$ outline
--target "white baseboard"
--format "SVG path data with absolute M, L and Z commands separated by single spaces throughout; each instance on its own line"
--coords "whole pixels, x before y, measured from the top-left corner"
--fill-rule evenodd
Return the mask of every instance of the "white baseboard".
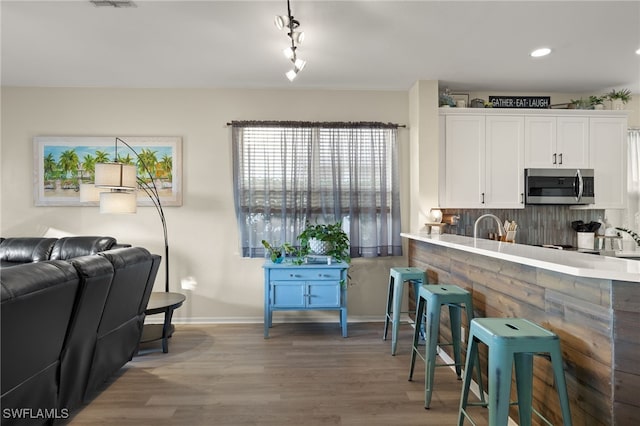
M 174 316 L 172 320 L 172 324 L 249 324 L 256 323 L 263 324 L 264 316 L 254 317 L 199 317 L 179 318 Z M 330 323 L 339 321 L 339 317 L 336 312 L 331 312 L 326 315 L 315 315 L 279 317 L 278 313 L 274 313 L 273 323 L 298 323 L 315 322 Z M 377 322 L 383 323 L 384 319 L 378 316 L 348 316 L 348 323 Z M 162 324 L 164 316 L 160 315 L 153 315 L 146 318 L 145 322 L 149 324 Z M 309 310 L 304 312 L 311 313 Z

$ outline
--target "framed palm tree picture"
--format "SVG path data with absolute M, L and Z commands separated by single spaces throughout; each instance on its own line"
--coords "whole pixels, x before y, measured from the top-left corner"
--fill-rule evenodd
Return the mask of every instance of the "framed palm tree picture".
M 130 147 L 120 143 L 116 144 L 116 137 L 102 136 L 36 136 L 34 140 L 34 200 L 36 206 L 72 206 L 97 205 L 97 202 L 80 202 L 80 186 L 94 183 L 95 164 L 115 161 L 136 166 L 138 178 L 148 183 L 152 179 L 158 191 L 163 206 L 182 206 L 182 162 L 181 153 L 183 140 L 179 137 L 118 137 L 126 142 Z M 144 191 L 138 191 L 138 206 L 154 206 Z

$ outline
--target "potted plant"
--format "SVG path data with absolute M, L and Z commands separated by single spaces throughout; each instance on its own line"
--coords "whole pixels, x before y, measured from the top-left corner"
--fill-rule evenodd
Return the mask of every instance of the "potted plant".
M 444 91 L 440 93 L 439 98 L 439 106 L 448 108 L 449 107 L 453 107 L 456 105 L 453 97 L 451 94 L 449 89 L 445 89 Z
M 623 105 L 631 100 L 631 91 L 628 89 L 622 89 L 618 91 L 614 89 L 606 94 L 606 98 L 612 102 L 612 110 L 623 110 Z
M 598 110 L 602 110 L 604 107 L 604 102 L 605 98 L 606 97 L 602 96 L 591 95 L 590 97 L 589 95 L 589 102 L 590 104 L 593 109 Z
M 285 243 L 279 246 L 274 246 L 265 240 L 262 240 L 261 243 L 265 247 L 266 251 L 269 256 L 270 260 L 275 263 L 281 263 L 284 259 L 287 254 L 293 254 L 297 251 L 291 244 Z
M 585 100 L 581 98 L 576 100 L 572 99 L 571 99 L 569 104 L 568 107 L 570 109 L 588 109 L 591 107 L 591 103 L 589 100 Z
M 305 255 L 311 252 L 331 256 L 338 261 L 350 262 L 349 245 L 349 239 L 346 233 L 342 229 L 342 224 L 339 222 L 332 224 L 317 224 L 313 225 L 307 222 L 306 227 L 302 233 L 298 235 L 301 245 L 301 250 Z

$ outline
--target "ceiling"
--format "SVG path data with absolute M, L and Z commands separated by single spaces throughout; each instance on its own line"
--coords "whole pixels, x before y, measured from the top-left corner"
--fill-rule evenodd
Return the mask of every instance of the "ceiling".
M 162 1 L 136 0 L 136 8 L 95 7 L 87 0 L 64 1 L 0 0 L 1 28 L 1 77 L 3 86 L 187 88 L 287 88 L 408 90 L 417 80 L 438 80 L 453 90 L 588 93 L 603 93 L 613 88 L 628 88 L 640 94 L 640 55 L 634 53 L 640 46 L 640 1 L 399 1 L 333 1 L 292 0 L 291 9 L 306 37 L 297 52 L 308 64 L 293 83 L 283 75 L 291 65 L 281 53 L 289 39 L 273 25 L 275 14 L 286 14 L 287 1 Z M 530 58 L 529 51 L 541 46 L 552 47 L 552 54 L 544 58 Z

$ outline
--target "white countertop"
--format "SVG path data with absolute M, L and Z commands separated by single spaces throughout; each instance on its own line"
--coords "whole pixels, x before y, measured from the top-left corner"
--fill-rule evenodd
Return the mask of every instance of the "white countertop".
M 429 234 L 422 232 L 400 234 L 403 237 L 451 248 L 548 270 L 581 277 L 606 279 L 635 282 L 640 282 L 640 261 L 562 250 L 512 243 L 507 243 L 484 239 L 448 234 Z

